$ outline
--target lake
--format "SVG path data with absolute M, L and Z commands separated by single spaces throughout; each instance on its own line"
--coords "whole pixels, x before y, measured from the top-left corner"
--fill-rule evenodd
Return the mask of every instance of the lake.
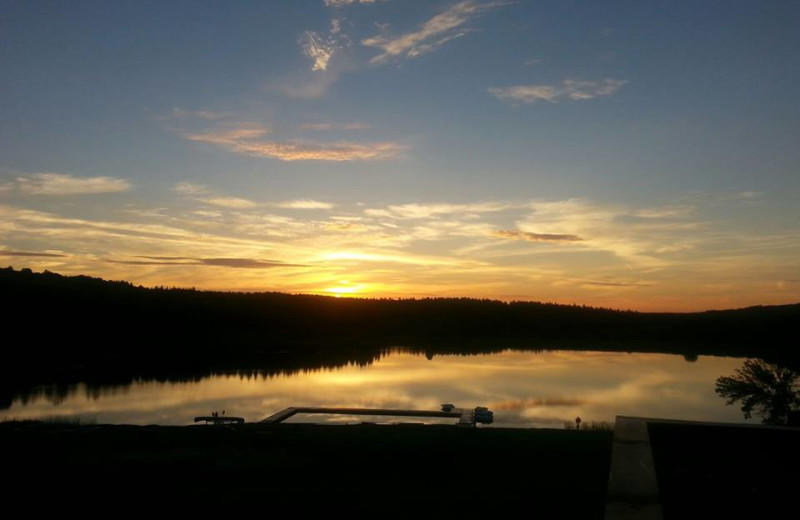
M 745 362 L 740 358 L 702 356 L 691 362 L 677 355 L 637 353 L 553 351 L 534 352 L 510 350 L 492 354 L 427 356 L 401 351 L 388 352 L 369 365 L 351 364 L 337 368 L 302 371 L 273 375 L 234 372 L 204 377 L 192 382 L 137 381 L 125 386 L 90 386 L 78 383 L 57 396 L 43 388 L 23 398 L 16 397 L 9 408 L 0 411 L 3 420 L 55 418 L 101 423 L 191 425 L 194 417 L 225 410 L 226 416 L 240 416 L 252 423 L 290 406 L 324 406 L 439 410 L 441 403 L 452 403 L 460 407 L 488 406 L 495 413 L 495 426 L 562 428 L 579 416 L 585 422 L 613 422 L 616 415 L 646 416 L 677 419 L 746 422 L 737 406 L 727 406 L 714 390 L 717 377 L 730 375 Z M 387 422 L 387 418 L 298 415 L 291 422 Z M 393 422 L 422 422 L 413 418 L 398 419 Z

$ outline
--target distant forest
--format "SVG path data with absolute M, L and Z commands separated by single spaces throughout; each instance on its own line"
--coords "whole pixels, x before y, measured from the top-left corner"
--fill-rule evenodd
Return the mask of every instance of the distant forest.
M 108 379 L 121 380 L 139 377 L 162 377 L 166 374 L 197 374 L 224 369 L 302 370 L 357 362 L 369 363 L 387 349 L 400 347 L 429 355 L 497 352 L 508 348 L 524 350 L 599 350 L 676 353 L 691 360 L 702 354 L 761 358 L 800 370 L 796 331 L 800 318 L 800 304 L 693 313 L 645 313 L 536 302 L 507 302 L 464 298 L 362 299 L 276 293 L 233 293 L 174 288 L 145 288 L 128 283 L 81 276 L 72 277 L 14 269 L 0 269 L 4 330 L 0 392 L 0 408 L 10 395 L 39 382 Z

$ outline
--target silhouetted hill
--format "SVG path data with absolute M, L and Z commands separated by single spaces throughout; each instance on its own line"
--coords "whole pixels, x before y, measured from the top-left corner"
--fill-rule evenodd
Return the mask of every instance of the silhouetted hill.
M 83 276 L 72 276 L 0 268 L 0 290 L 4 303 L 5 340 L 2 347 L 4 386 L 15 386 L 34 377 L 43 381 L 101 378 L 159 377 L 163 374 L 196 374 L 224 368 L 237 369 L 252 367 L 277 371 L 340 365 L 355 361 L 369 363 L 380 349 L 400 346 L 432 356 L 441 353 L 477 353 L 498 351 L 504 348 L 598 350 L 678 353 L 688 358 L 708 354 L 764 358 L 798 369 L 800 356 L 792 338 L 800 316 L 800 304 L 695 313 L 645 313 L 533 302 L 506 302 L 460 298 L 410 299 L 353 299 L 277 293 L 238 293 L 138 287 L 126 282 L 114 282 Z

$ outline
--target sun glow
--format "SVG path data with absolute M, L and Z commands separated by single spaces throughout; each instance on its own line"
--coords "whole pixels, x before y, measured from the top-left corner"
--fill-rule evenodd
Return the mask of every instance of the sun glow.
M 341 281 L 339 286 L 331 287 L 324 289 L 325 293 L 333 295 L 336 297 L 357 296 L 362 295 L 367 292 L 367 285 L 362 284 L 354 285 L 350 285 L 348 281 Z

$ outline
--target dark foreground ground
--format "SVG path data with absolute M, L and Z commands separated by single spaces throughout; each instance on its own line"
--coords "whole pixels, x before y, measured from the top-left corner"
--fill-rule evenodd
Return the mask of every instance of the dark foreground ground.
M 449 517 L 478 515 L 602 519 L 612 444 L 612 432 L 518 429 L 462 429 L 452 426 L 383 425 L 331 426 L 301 424 L 175 427 L 155 426 L 71 426 L 34 423 L 1 423 L 0 446 L 4 474 L 10 478 L 2 490 L 7 498 L 38 511 L 50 508 L 64 512 L 113 512 L 181 510 L 191 514 L 207 510 L 254 511 L 266 517 L 273 514 L 369 516 L 399 516 L 439 514 Z
M 741 427 L 684 423 L 654 423 L 648 426 L 665 520 L 677 519 L 796 518 L 800 507 L 798 492 L 800 488 L 800 428 Z

